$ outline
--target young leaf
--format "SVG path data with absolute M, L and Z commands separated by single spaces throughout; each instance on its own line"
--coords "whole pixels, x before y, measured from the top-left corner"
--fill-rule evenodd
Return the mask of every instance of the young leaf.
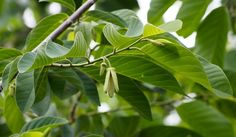
M 53 117 L 45 116 L 44 117 L 40 117 L 36 118 L 25 124 L 21 130 L 21 133 L 29 131 L 43 131 L 48 128 L 54 128 L 68 123 L 69 122 L 65 119 L 57 117 Z
M 161 20 L 162 16 L 173 3 L 177 1 L 175 0 L 152 0 L 150 4 L 150 8 L 148 12 L 148 22 L 156 25 L 160 25 L 158 24 Z
M 75 9 L 75 4 L 73 0 L 39 0 L 39 2 L 45 2 L 46 1 L 51 2 L 55 2 L 59 3 L 63 6 L 64 6 L 69 9 L 73 12 Z
M 151 24 L 146 24 L 144 27 L 143 37 L 147 37 L 159 34 L 164 33 L 164 31 L 157 27 Z
M 232 125 L 228 119 L 226 119 L 224 115 L 217 111 L 213 108 L 202 102 L 198 101 L 194 101 L 189 103 L 183 104 L 177 108 L 177 110 L 179 114 L 183 121 L 190 125 L 193 129 L 205 137 L 234 137 L 234 134 Z
M 34 71 L 30 71 L 32 72 L 20 73 L 18 74 L 16 80 L 16 100 L 17 104 L 22 112 L 25 112 L 29 110 L 33 104 L 35 99 L 34 75 Z
M 22 134 L 21 133 L 20 137 L 44 137 L 44 134 L 41 132 L 26 132 Z
M 195 52 L 214 64 L 218 65 L 222 67 L 223 65 L 226 43 L 227 39 L 227 35 L 229 27 L 229 22 L 227 10 L 225 7 L 219 7 L 210 13 L 202 23 L 199 27 L 198 32 L 197 30 L 196 45 Z M 222 19 L 218 20 L 219 16 Z
M 189 137 L 187 136 L 196 137 L 202 137 L 202 136 L 196 133 L 195 132 L 185 128 L 180 127 L 168 126 L 151 126 L 153 127 L 149 127 L 140 131 L 138 135 L 140 135 L 137 137 Z
M 159 26 L 158 27 L 166 32 L 175 32 L 181 29 L 183 24 L 184 23 L 180 20 L 176 20 L 174 21 L 168 22 Z
M 111 44 L 112 45 L 116 48 L 119 49 L 125 48 L 129 46 L 133 43 L 135 42 L 140 38 L 136 37 L 128 37 L 121 34 L 110 24 L 108 24 L 104 27 L 103 32 L 106 38 Z
M 196 30 L 201 20 L 201 19 L 205 12 L 208 6 L 208 4 L 213 0 L 194 0 L 196 1 L 188 0 L 183 0 L 183 3 L 181 9 L 180 9 L 176 18 L 182 20 L 183 22 L 183 27 L 182 29 L 178 31 L 178 34 L 185 37 L 189 36 L 190 34 Z M 209 30 L 209 29 L 210 28 L 206 29 Z
M 26 43 L 25 51 L 30 51 L 34 49 L 37 46 L 53 31 L 61 24 L 63 20 L 65 20 L 68 16 L 65 14 L 55 14 L 57 15 L 52 15 L 47 17 L 40 21 L 37 25 L 30 33 L 27 38 Z
M 6 120 L 6 122 L 9 128 L 13 133 L 17 133 L 20 132 L 20 131 L 23 126 L 25 122 L 23 115 L 17 105 L 16 102 L 15 98 L 12 96 L 7 96 L 5 101 L 4 112 L 4 116 Z

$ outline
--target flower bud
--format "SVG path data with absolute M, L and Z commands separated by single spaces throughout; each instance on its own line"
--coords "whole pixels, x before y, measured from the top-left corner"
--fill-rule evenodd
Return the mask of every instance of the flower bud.
M 108 65 L 104 62 L 103 61 L 100 65 L 100 71 L 99 75 L 102 76 L 104 73 L 107 66 Z
M 114 93 L 119 91 L 118 81 L 117 76 L 115 70 L 115 68 L 111 67 L 109 68 L 107 68 L 106 76 L 104 86 L 104 90 L 106 94 L 107 92 L 109 96 L 112 97 L 113 97 Z

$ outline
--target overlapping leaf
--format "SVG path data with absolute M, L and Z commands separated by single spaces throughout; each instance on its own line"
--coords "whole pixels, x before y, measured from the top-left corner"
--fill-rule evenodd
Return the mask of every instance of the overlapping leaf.
M 198 101 L 194 101 L 194 102 L 187 103 L 180 106 L 177 109 L 178 112 L 183 121 L 187 123 L 189 125 L 196 131 L 202 135 L 204 137 L 234 137 L 233 127 L 229 120 L 225 118 L 225 116 L 213 108 L 202 102 Z
M 196 47 L 195 52 L 214 64 L 218 65 L 222 67 L 225 53 L 226 42 L 227 40 L 227 35 L 229 27 L 229 22 L 227 10 L 225 7 L 220 7 L 211 12 L 202 23 L 199 27 L 199 28 L 197 32 L 196 43 Z M 219 16 L 222 19 L 218 20 Z
M 150 4 L 150 8 L 148 12 L 148 22 L 156 25 L 160 25 L 158 24 L 161 20 L 162 16 L 167 10 L 176 0 L 152 0 Z
M 160 45 L 156 43 L 151 43 L 144 46 L 143 46 L 141 50 L 148 56 L 155 60 L 157 64 L 158 64 L 165 68 L 174 74 L 178 76 L 181 76 L 189 79 L 200 84 L 206 88 L 210 90 L 212 90 L 211 86 L 205 73 L 202 66 L 196 57 L 186 48 L 180 45 L 172 43 L 161 43 L 164 45 Z M 159 38 L 163 38 L 161 35 Z M 156 39 L 158 39 L 157 36 Z
M 140 38 L 136 37 L 128 37 L 121 34 L 110 24 L 108 24 L 104 27 L 103 32 L 106 38 L 111 44 L 112 45 L 116 48 L 119 49 L 125 48 L 129 46 Z
M 4 48 L 0 48 L 0 61 L 5 60 L 16 57 L 22 55 L 21 51 L 20 51 L 16 49 Z
M 140 132 L 138 137 L 148 137 L 152 136 L 153 137 L 173 137 L 171 136 L 176 137 L 189 137 L 187 136 L 196 137 L 202 137 L 202 136 L 196 133 L 195 132 L 185 128 L 180 127 L 168 126 L 163 126 L 159 125 L 161 126 L 154 126 L 144 129 L 141 131 Z
M 122 19 L 115 15 L 111 13 L 99 10 L 95 10 L 87 12 L 86 16 L 92 17 L 93 18 L 97 20 L 101 20 L 112 23 L 119 26 L 124 27 L 128 25 L 122 20 Z
M 46 117 L 42 117 L 36 118 L 29 122 L 25 124 L 21 130 L 21 132 L 32 131 L 42 131 L 48 128 L 54 128 L 68 123 L 69 122 L 65 119 L 57 117 L 53 117 L 45 116 Z
M 67 15 L 65 14 L 54 14 L 56 15 L 49 16 L 40 21 L 37 25 L 30 33 L 27 38 L 26 43 L 25 51 L 30 51 L 32 50 L 39 45 L 42 41 L 46 39 L 50 33 L 56 29 L 67 17 Z
M 15 98 L 12 96 L 7 96 L 5 102 L 4 112 L 4 116 L 6 120 L 6 122 L 9 128 L 13 133 L 17 133 L 20 132 L 20 131 L 23 126 L 25 122 L 23 115 L 17 105 L 16 102 Z
M 23 73 L 19 73 L 17 76 L 16 81 L 16 100 L 17 104 L 22 112 L 25 112 L 29 110 L 33 104 L 35 99 L 35 95 L 34 78 L 34 71 L 30 71 L 30 72 Z
M 201 57 L 199 57 L 199 59 L 202 64 L 205 71 L 212 86 L 215 94 L 221 97 L 228 97 L 233 95 L 233 92 L 228 79 L 221 68 L 216 65 L 212 64 L 208 62 L 204 59 Z
M 183 0 L 183 2 L 182 6 L 179 11 L 177 17 L 177 19 L 179 19 L 183 21 L 183 28 L 179 31 L 178 32 L 179 35 L 186 37 L 190 35 L 191 33 L 195 31 L 200 23 L 201 19 L 203 16 L 208 6 L 208 4 L 213 0 L 198 0 L 194 1 L 190 0 Z

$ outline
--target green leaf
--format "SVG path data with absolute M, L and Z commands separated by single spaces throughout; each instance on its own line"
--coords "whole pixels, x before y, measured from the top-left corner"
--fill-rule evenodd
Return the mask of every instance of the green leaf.
M 128 37 L 121 34 L 110 24 L 108 24 L 104 27 L 103 32 L 106 38 L 111 44 L 112 45 L 116 48 L 119 49 L 125 48 L 129 46 L 133 43 L 135 42 L 140 38 L 136 37 Z
M 92 39 L 92 31 L 93 27 L 92 23 L 86 22 L 80 22 L 78 25 L 77 27 L 76 25 L 75 32 L 81 31 L 79 32 L 82 32 L 83 35 L 85 40 L 87 41 L 85 42 L 89 45 Z
M 219 99 L 217 100 L 216 101 L 216 105 L 217 109 L 225 115 L 231 118 L 236 118 L 236 113 L 235 115 L 236 107 L 236 102 L 235 100 L 227 99 Z
M 164 33 L 164 31 L 157 27 L 151 24 L 146 24 L 144 27 L 143 37 L 147 37 L 159 34 Z
M 101 20 L 112 23 L 119 26 L 124 27 L 128 25 L 119 17 L 109 12 L 107 12 L 99 10 L 93 10 L 88 12 L 87 12 L 86 16 L 92 17 L 92 18 L 97 20 Z
M 87 57 L 87 51 L 89 47 L 89 46 L 86 41 L 82 33 L 83 32 L 77 32 L 76 35 L 75 40 L 73 46 L 69 49 L 65 47 L 59 45 L 59 44 L 52 42 L 52 41 L 47 44 L 46 51 L 45 51 L 47 56 L 51 58 L 55 58 L 62 57 L 60 58 L 73 57 Z
M 0 48 L 0 61 L 9 59 L 14 58 L 18 56 L 22 55 L 21 51 L 20 51 L 16 49 L 15 49 L 11 48 L 13 49 L 7 48 Z
M 44 134 L 41 132 L 26 132 L 22 134 L 21 133 L 20 137 L 44 137 Z
M 15 98 L 12 96 L 7 96 L 5 102 L 4 112 L 4 116 L 6 120 L 6 122 L 9 128 L 13 133 L 17 133 L 20 132 L 20 131 L 24 124 L 25 123 L 23 115 L 17 105 L 16 102 Z
M 50 42 L 46 43 L 43 44 L 45 45 L 42 45 L 37 51 L 37 53 L 33 52 L 31 52 L 25 53 L 19 61 L 17 65 L 18 71 L 21 73 L 43 67 L 47 65 L 49 65 L 55 62 L 65 59 L 64 57 L 62 58 L 51 58 L 46 55 L 45 51 L 45 47 L 47 46 L 46 44 L 53 44 Z
M 63 125 L 67 124 L 69 122 L 65 119 L 57 117 L 53 117 L 45 116 L 46 117 L 42 117 L 36 118 L 25 124 L 23 128 L 21 130 L 22 133 L 28 131 L 42 131 L 48 128 L 53 128 Z
M 113 11 L 112 13 L 118 16 L 125 21 L 128 27 L 128 30 L 125 35 L 130 37 L 134 37 L 139 36 L 143 33 L 143 25 L 134 11 L 126 9 L 120 9 L 122 10 Z
M 49 80 L 50 86 L 54 94 L 60 98 L 60 99 L 64 99 L 69 97 L 75 94 L 80 90 L 84 88 L 81 87 L 83 87 L 81 79 L 79 78 L 74 70 L 70 69 L 53 69 L 49 71 Z
M 177 1 L 175 0 L 152 0 L 150 6 L 150 8 L 148 12 L 148 22 L 153 24 L 158 25 L 159 21 L 160 22 L 163 15 L 172 4 L 175 4 L 173 3 Z
M 99 9 L 107 11 L 112 11 L 120 9 L 137 9 L 139 6 L 137 1 L 135 0 L 100 0 L 96 2 L 96 9 Z
M 133 136 L 138 127 L 139 121 L 139 117 L 137 116 L 132 116 L 128 117 L 115 117 L 110 123 L 107 130 L 114 136 L 117 137 L 129 137 Z
M 139 136 L 137 137 L 203 137 L 193 131 L 190 130 L 185 128 L 179 127 L 169 126 L 165 126 L 159 125 L 161 126 L 154 126 L 144 129 L 143 130 L 139 132 Z
M 103 135 L 104 133 L 104 126 L 103 124 L 101 115 L 95 115 L 91 116 L 85 115 L 81 115 L 77 118 L 76 125 L 76 131 L 74 131 L 80 135 L 76 135 L 79 136 L 87 136 L 96 134 L 97 135 Z
M 120 89 L 118 93 L 118 95 L 122 97 L 125 100 L 144 118 L 150 120 L 152 120 L 152 117 L 151 108 L 147 98 L 146 97 L 143 93 L 138 87 L 132 80 L 128 78 L 123 76 L 119 76 L 118 79 L 119 83 L 119 87 Z
M 0 124 L 0 130 L 1 128 L 0 133 L 1 137 L 9 137 L 12 133 L 9 128 L 8 128 L 6 124 Z
M 218 65 L 222 67 L 225 53 L 226 42 L 227 40 L 227 35 L 229 27 L 229 22 L 227 10 L 225 7 L 220 7 L 211 12 L 202 23 L 199 27 L 198 32 L 197 30 L 196 45 L 195 52 L 214 64 Z M 217 19 L 221 18 L 220 19 L 220 20 Z
M 17 64 L 19 60 L 19 57 L 17 58 L 6 66 L 2 75 L 2 82 L 3 92 L 7 91 L 9 86 L 11 82 L 14 78 L 17 73 Z
M 110 61 L 112 66 L 113 67 L 117 70 L 115 71 L 120 74 L 136 80 L 154 85 L 161 88 L 183 94 L 183 92 L 181 88 L 176 80 L 172 75 L 172 74 L 158 65 L 157 65 L 142 57 L 126 55 L 118 56 L 109 58 Z
M 25 51 L 30 51 L 37 47 L 41 42 L 47 38 L 49 34 L 55 30 L 68 16 L 65 14 L 55 14 L 57 15 L 52 15 L 47 17 L 40 21 L 37 25 L 30 33 L 27 38 L 26 43 Z
M 234 137 L 233 128 L 229 120 L 227 119 L 220 113 L 213 108 L 202 102 L 198 101 L 194 101 L 189 103 L 183 104 L 177 108 L 177 110 L 179 114 L 183 121 L 187 123 L 189 125 L 196 131 L 205 137 Z
M 34 81 L 34 71 L 30 71 L 32 72 L 20 73 L 18 74 L 16 78 L 16 100 L 17 104 L 22 112 L 25 112 L 29 110 L 33 104 L 35 99 Z
M 148 56 L 152 58 L 155 62 L 171 72 L 175 75 L 179 76 L 184 77 L 193 81 L 200 84 L 206 88 L 211 91 L 213 89 L 212 88 L 205 73 L 201 64 L 197 58 L 189 50 L 181 45 L 179 45 L 176 43 L 161 43 L 164 45 L 159 45 L 155 43 L 150 43 L 152 44 L 147 44 L 140 49 Z M 155 38 L 158 40 L 159 39 L 163 39 L 161 34 Z
M 98 105 L 100 105 L 100 102 L 98 92 L 95 81 L 89 77 L 85 74 L 80 71 L 76 70 L 78 71 L 76 71 L 79 76 L 81 80 L 82 86 L 82 90 L 89 99 L 91 101 L 95 104 Z
M 183 0 L 183 3 L 181 8 L 180 9 L 176 18 L 182 20 L 183 22 L 183 28 L 179 31 L 178 32 L 179 35 L 186 37 L 190 35 L 191 33 L 195 31 L 200 23 L 201 19 L 203 16 L 208 6 L 208 4 L 213 0 L 194 0 L 196 1 L 188 0 Z M 207 28 L 208 31 L 211 28 Z
M 75 6 L 76 6 L 73 0 L 39 0 L 39 2 L 46 2 L 44 1 L 51 2 L 55 2 L 59 3 L 63 6 L 69 9 L 73 12 L 75 10 Z
M 225 57 L 224 65 L 224 69 L 228 71 L 235 72 L 236 74 L 236 64 L 235 60 L 236 56 L 236 50 L 235 49 L 233 50 L 228 51 Z
M 229 97 L 233 95 L 233 91 L 231 87 L 228 79 L 221 68 L 216 65 L 210 63 L 205 60 L 204 58 L 200 57 L 199 58 L 199 59 L 204 69 L 211 84 L 214 90 L 214 93 L 219 96 L 222 97 Z
M 181 29 L 183 24 L 184 23 L 180 20 L 176 20 L 174 21 L 168 22 L 159 26 L 160 29 L 165 31 L 166 32 L 175 32 Z

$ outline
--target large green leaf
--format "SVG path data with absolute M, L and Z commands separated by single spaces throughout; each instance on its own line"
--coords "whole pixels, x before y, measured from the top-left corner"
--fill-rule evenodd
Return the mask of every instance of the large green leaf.
M 77 93 L 78 91 L 83 89 L 83 87 L 81 79 L 77 76 L 76 72 L 71 69 L 51 69 L 49 73 L 49 82 L 52 90 L 55 95 L 62 99 L 68 98 L 69 97 Z
M 106 38 L 111 44 L 112 45 L 116 48 L 119 49 L 125 48 L 129 46 L 140 38 L 136 37 L 128 37 L 121 34 L 112 26 L 114 25 L 108 24 L 104 27 L 103 32 Z
M 25 123 L 23 115 L 17 105 L 16 102 L 15 98 L 12 96 L 7 96 L 5 102 L 4 112 L 4 116 L 6 120 L 6 122 L 9 128 L 13 133 L 17 133 L 20 132 L 20 131 L 24 124 Z
M 118 74 L 119 78 L 118 79 L 119 83 L 120 91 L 119 89 L 118 95 L 119 95 L 131 105 L 136 111 L 140 113 L 140 115 L 147 119 L 152 119 L 151 111 L 149 103 L 147 99 L 140 89 L 138 88 L 132 80 L 126 77 L 119 75 Z M 82 68 L 82 71 L 86 73 L 92 77 L 96 80 L 101 83 L 104 83 L 104 78 L 100 76 L 99 75 L 99 68 L 97 67 L 89 67 L 85 69 Z
M 235 49 L 233 50 L 228 51 L 225 57 L 224 65 L 224 69 L 228 71 L 232 71 L 232 72 L 236 73 L 236 61 L 235 63 L 236 55 L 236 50 Z
M 125 21 L 128 27 L 128 30 L 125 35 L 128 36 L 132 37 L 139 36 L 143 33 L 143 25 L 134 11 L 126 9 L 120 9 L 122 10 L 113 11 L 112 13 L 118 16 Z
M 168 71 L 157 65 L 142 57 L 126 55 L 118 56 L 110 58 L 109 59 L 113 67 L 116 69 L 117 73 L 121 74 L 128 77 L 136 80 L 154 85 L 161 88 L 183 94 L 182 90 L 175 78 Z
M 225 118 L 225 116 L 213 108 L 202 102 L 198 101 L 194 101 L 189 103 L 183 104 L 177 108 L 177 110 L 179 114 L 183 121 L 190 125 L 193 129 L 205 137 L 234 137 L 233 128 L 229 120 Z
M 10 84 L 12 80 L 13 80 L 17 73 L 17 64 L 19 60 L 19 57 L 17 58 L 6 66 L 2 75 L 2 85 L 4 93 L 6 91 L 7 91 Z
M 219 66 L 212 64 L 208 62 L 203 58 L 201 57 L 199 57 L 199 59 L 202 64 L 205 71 L 212 86 L 215 94 L 221 97 L 229 97 L 233 95 L 233 91 L 231 87 L 228 79 L 221 68 Z
M 143 46 L 141 50 L 148 56 L 152 58 L 158 64 L 165 68 L 171 72 L 175 75 L 189 79 L 195 82 L 200 84 L 206 88 L 210 90 L 212 90 L 212 88 L 205 73 L 201 64 L 195 56 L 186 48 L 180 45 L 172 43 L 161 43 L 164 45 L 159 45 L 155 43 L 151 43 L 144 46 Z M 160 36 L 159 39 L 162 39 L 162 36 Z
M 236 102 L 235 100 L 227 99 L 220 99 L 216 100 L 216 106 L 218 109 L 220 111 L 225 115 L 232 118 L 236 118 L 236 113 L 235 115 L 236 107 Z
M 18 70 L 20 73 L 24 73 L 24 72 L 39 68 L 43 67 L 47 65 L 49 65 L 55 62 L 65 59 L 65 57 L 57 58 L 51 58 L 47 56 L 45 52 L 45 48 L 47 45 L 47 44 L 51 45 L 55 43 L 51 42 L 47 42 L 49 43 L 46 43 L 40 47 L 37 51 L 37 53 L 33 52 L 31 52 L 25 53 L 19 61 L 17 65 Z
M 83 35 L 85 39 L 87 44 L 89 45 L 92 39 L 92 32 L 93 24 L 88 22 L 81 22 L 76 26 L 75 31 L 75 32 L 79 32 L 78 31 L 82 32 Z
M 78 71 L 76 71 L 79 76 L 81 80 L 82 86 L 82 90 L 89 99 L 94 103 L 98 105 L 100 105 L 100 102 L 98 93 L 95 81 L 85 74 L 80 71 L 76 70 Z
M 194 0 L 196 1 L 190 0 L 182 0 L 183 2 L 182 6 L 179 11 L 177 17 L 177 19 L 179 19 L 183 21 L 183 28 L 179 31 L 178 32 L 179 35 L 186 37 L 190 35 L 190 34 L 196 30 L 208 6 L 208 4 L 213 0 Z M 208 27 L 207 31 L 209 29 Z
M 48 17 L 45 18 L 38 23 L 36 27 L 32 30 L 28 36 L 26 41 L 26 45 L 25 49 L 26 51 L 30 51 L 32 50 L 39 45 L 42 41 L 46 39 L 50 33 L 54 31 L 63 21 L 64 20 L 68 17 L 66 14 L 55 14 L 57 15 L 52 15 Z
M 225 7 L 220 7 L 211 12 L 202 23 L 199 27 L 198 32 L 197 30 L 196 45 L 195 52 L 208 60 L 214 64 L 218 65 L 222 67 L 225 53 L 226 42 L 227 40 L 227 35 L 229 27 L 229 22 L 227 10 Z M 220 19 L 220 20 L 217 19 L 221 18 Z
M 120 9 L 136 9 L 138 8 L 138 4 L 137 0 L 100 0 L 96 2 L 96 9 L 99 9 L 107 11 L 112 11 Z
M 139 136 L 137 137 L 201 137 L 201 136 L 193 131 L 190 130 L 185 128 L 179 127 L 169 126 L 165 126 L 159 125 L 161 126 L 155 126 L 144 129 L 143 130 L 139 132 Z
M 139 121 L 139 117 L 137 116 L 131 116 L 129 117 L 116 117 L 113 119 L 112 120 L 109 124 L 108 129 L 107 127 L 108 132 L 110 132 L 113 136 L 118 137 L 129 137 L 133 136 L 138 127 Z
M 119 26 L 124 27 L 128 25 L 119 17 L 114 14 L 107 12 L 99 10 L 93 10 L 88 12 L 87 12 L 86 16 L 92 17 L 92 18 L 97 20 L 101 20 L 112 23 Z
M 25 112 L 29 110 L 33 104 L 35 99 L 35 95 L 34 78 L 34 71 L 30 71 L 30 72 L 23 73 L 19 73 L 16 78 L 16 100 L 17 104 L 22 112 Z
M 118 78 L 119 82 L 119 86 L 120 90 L 119 89 L 118 95 L 119 95 L 131 105 L 140 115 L 146 119 L 151 120 L 152 120 L 152 117 L 151 108 L 147 98 L 146 97 L 143 93 L 138 87 L 132 80 L 128 78 L 123 76 L 119 76 Z
M 69 122 L 65 119 L 57 117 L 53 117 L 45 116 L 46 117 L 42 117 L 36 118 L 25 124 L 21 130 L 21 132 L 32 131 L 42 131 L 48 128 L 54 128 L 68 123 Z
M 56 2 L 61 4 L 61 5 L 66 7 L 72 11 L 76 10 L 75 9 L 75 4 L 73 0 L 39 0 L 39 2 L 44 2 L 45 1 L 52 2 Z
M 22 54 L 19 50 L 15 49 L 5 48 L 0 48 L 0 61 L 12 58 L 19 56 Z
M 148 12 L 148 22 L 156 25 L 160 25 L 158 24 L 161 20 L 162 16 L 167 10 L 176 0 L 152 0 L 150 6 L 150 8 Z
M 46 51 L 45 51 L 47 56 L 51 58 L 56 58 L 60 57 L 64 58 L 69 57 L 87 57 L 87 51 L 89 47 L 89 46 L 86 41 L 86 40 L 83 35 L 82 32 L 77 32 L 75 38 L 74 43 L 70 49 L 69 49 L 51 41 L 47 44 Z

